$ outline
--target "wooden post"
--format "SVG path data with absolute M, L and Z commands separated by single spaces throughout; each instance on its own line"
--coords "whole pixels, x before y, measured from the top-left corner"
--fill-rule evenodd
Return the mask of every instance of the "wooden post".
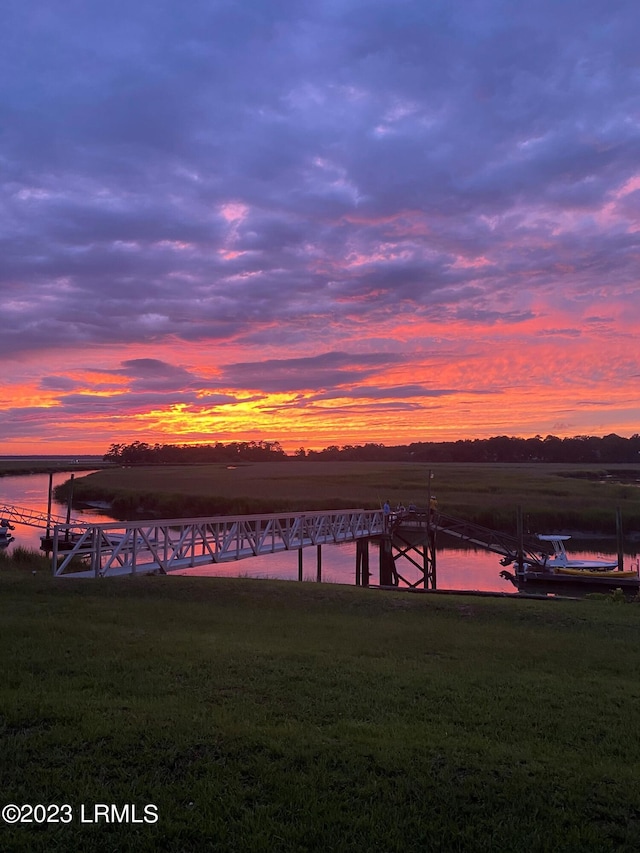
M 100 549 L 99 542 L 99 534 L 94 528 L 92 535 L 92 543 L 91 568 L 96 579 L 99 575 L 100 562 L 99 549 Z
M 624 567 L 624 550 L 623 539 L 622 516 L 620 507 L 616 507 L 616 532 L 617 544 L 618 566 L 618 571 L 623 571 Z
M 424 546 L 424 576 L 423 585 L 426 590 L 429 586 L 429 558 L 431 523 L 431 488 L 432 470 L 429 468 L 428 475 L 427 506 L 426 539 Z
M 71 524 L 70 523 L 71 513 L 73 494 L 74 478 L 75 477 L 74 473 L 71 473 L 69 490 L 67 506 L 66 521 L 67 525 Z M 69 531 L 69 527 L 67 526 L 65 537 L 65 541 L 69 541 L 70 535 Z
M 379 545 L 379 581 L 381 586 L 393 586 L 395 564 L 393 558 L 391 538 L 387 536 L 380 538 Z
M 322 580 L 322 546 L 317 544 L 317 581 L 319 584 Z
M 437 588 L 437 556 L 436 558 L 437 551 L 436 536 L 436 532 L 434 529 L 433 534 L 433 552 L 432 556 L 433 576 L 433 584 L 432 588 L 435 589 Z
M 356 539 L 356 569 L 355 584 L 358 586 L 369 586 L 369 553 L 368 548 L 369 542 L 368 538 Z
M 436 530 L 434 529 L 431 534 L 428 545 L 430 550 L 431 570 L 431 588 L 436 590 L 437 586 L 436 565 Z
M 523 542 L 524 538 L 523 525 L 523 518 L 522 507 L 518 505 L 516 512 L 516 516 L 518 552 L 517 559 L 518 570 L 521 575 L 524 571 L 524 546 Z
M 51 533 L 50 534 L 51 520 L 52 502 L 53 480 L 53 473 L 50 473 L 49 476 L 48 496 L 47 509 L 47 519 L 46 536 L 46 540 L 49 540 Z
M 298 580 L 303 582 L 303 549 L 299 547 L 298 552 Z

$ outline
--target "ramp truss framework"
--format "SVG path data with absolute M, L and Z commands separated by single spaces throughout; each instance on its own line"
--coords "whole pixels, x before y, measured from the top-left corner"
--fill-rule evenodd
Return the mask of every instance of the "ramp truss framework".
M 548 547 L 544 542 L 528 537 L 523 536 L 521 540 L 517 537 L 487 528 L 477 524 L 438 513 L 431 525 L 437 530 L 473 545 L 503 556 L 502 564 L 507 565 L 521 558 L 531 565 L 543 565 Z
M 424 583 L 424 587 L 436 587 L 435 533 L 440 532 L 502 556 L 501 564 L 506 565 L 521 559 L 532 565 L 542 565 L 545 557 L 542 542 L 516 537 L 437 512 L 395 515 L 385 524 L 383 512 L 360 509 L 351 510 L 131 522 L 91 523 L 7 504 L 0 504 L 0 516 L 15 523 L 54 529 L 47 541 L 52 553 L 52 569 L 56 576 L 94 577 L 156 571 L 166 573 L 174 570 L 333 543 L 359 541 L 362 546 L 356 568 L 356 583 L 368 583 L 369 571 L 367 539 L 382 537 L 381 570 L 388 583 L 403 583 L 412 588 Z M 402 558 L 408 560 L 420 573 L 418 580 L 410 580 L 397 569 Z M 419 529 L 425 534 L 417 540 L 413 536 Z
M 153 572 L 168 573 L 174 570 L 243 559 L 249 557 L 326 544 L 354 541 L 379 535 L 384 532 L 384 514 L 378 510 L 351 509 L 338 511 L 202 518 L 96 524 L 86 523 L 54 524 L 52 539 L 52 569 L 55 576 L 98 577 Z
M 544 565 L 545 553 L 549 552 L 548 546 L 544 542 L 529 536 L 520 538 L 478 524 L 438 512 L 432 512 L 429 517 L 425 511 L 410 515 L 403 515 L 398 520 L 398 529 L 414 530 L 419 529 L 442 533 L 503 557 L 502 565 L 508 565 L 521 558 L 531 565 Z
M 0 517 L 14 523 L 35 527 L 43 527 L 55 524 L 66 524 L 67 520 L 63 516 L 8 504 L 0 504 Z M 69 519 L 74 523 L 81 523 L 78 521 Z

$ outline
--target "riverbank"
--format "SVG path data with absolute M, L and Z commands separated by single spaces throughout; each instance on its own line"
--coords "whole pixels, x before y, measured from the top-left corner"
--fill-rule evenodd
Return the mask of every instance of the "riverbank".
M 428 850 L 632 850 L 640 846 L 640 812 L 635 794 L 640 770 L 640 744 L 627 734 L 638 703 L 637 604 L 550 602 L 435 596 L 243 579 L 127 578 L 101 583 L 51 579 L 45 573 L 0 571 L 0 632 L 6 671 L 0 688 L 4 735 L 3 785 L 6 802 L 41 802 L 45 790 L 60 804 L 155 804 L 160 820 L 152 824 L 122 825 L 60 824 L 46 828 L 3 826 L 6 849 L 97 851 L 108 847 L 122 851 L 197 849 L 299 851 Z
M 105 463 L 102 456 L 42 456 L 0 457 L 0 477 L 29 475 L 34 474 L 45 474 L 72 471 L 79 472 L 109 467 L 111 463 Z
M 536 463 L 520 464 L 442 464 L 331 462 L 288 461 L 284 462 L 246 463 L 241 465 L 143 466 L 104 469 L 74 482 L 75 501 L 107 501 L 118 518 L 193 517 L 210 515 L 353 508 L 377 508 L 387 499 L 392 504 L 426 506 L 429 491 L 437 497 L 440 511 L 504 532 L 515 532 L 515 507 L 523 509 L 526 529 L 535 532 L 581 531 L 600 534 L 615 534 L 615 508 L 622 509 L 625 533 L 632 537 L 640 530 L 640 466 L 595 466 Z M 67 500 L 64 486 L 57 489 L 59 500 Z

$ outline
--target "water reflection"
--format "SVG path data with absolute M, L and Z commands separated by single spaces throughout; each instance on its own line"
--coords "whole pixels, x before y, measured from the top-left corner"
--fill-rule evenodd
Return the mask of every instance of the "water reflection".
M 491 591 L 514 592 L 513 586 L 498 575 L 500 567 L 497 555 L 486 552 L 460 548 L 439 551 L 437 555 L 437 587 L 445 589 L 473 589 Z M 274 578 L 290 580 L 298 580 L 297 552 L 286 552 L 279 554 L 270 554 L 237 562 L 194 568 L 174 573 L 189 576 L 218 576 L 235 577 L 239 575 L 250 577 Z M 355 581 L 355 546 L 353 542 L 337 545 L 322 546 L 322 581 L 353 585 Z M 303 579 L 314 582 L 316 578 L 315 549 L 309 548 L 303 552 Z M 377 555 L 376 545 L 372 544 L 370 548 L 371 584 L 378 584 Z M 417 581 L 421 573 L 406 560 L 400 573 L 411 582 Z
M 21 476 L 7 476 L 0 478 L 0 502 L 46 514 L 48 501 L 49 474 L 30 474 Z M 15 539 L 8 547 L 9 551 L 20 546 L 32 549 L 40 549 L 40 537 L 44 533 L 43 529 L 13 522 L 15 529 L 13 533 Z M 106 514 L 93 510 L 81 510 L 73 508 L 71 517 L 88 522 L 103 522 L 111 520 Z M 56 472 L 53 479 L 54 487 L 70 478 L 72 473 L 78 476 L 77 472 Z M 54 500 L 52 504 L 52 515 L 65 516 L 68 508 Z M 86 471 L 81 476 L 92 472 Z

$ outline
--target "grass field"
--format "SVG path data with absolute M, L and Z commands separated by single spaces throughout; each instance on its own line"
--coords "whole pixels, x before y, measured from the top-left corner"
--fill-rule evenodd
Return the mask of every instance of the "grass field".
M 615 507 L 622 507 L 626 532 L 640 531 L 640 466 L 598 466 L 547 464 L 444 464 L 319 462 L 291 461 L 244 464 L 233 468 L 223 465 L 142 467 L 107 469 L 76 480 L 75 497 L 87 500 L 113 500 L 114 508 L 124 518 L 153 515 L 167 517 L 335 508 L 378 507 L 388 498 L 392 503 L 427 505 L 428 471 L 433 471 L 432 488 L 442 512 L 471 520 L 499 530 L 514 530 L 516 506 L 521 506 L 531 532 L 565 529 L 615 533 Z
M 640 657 L 637 604 L 457 598 L 248 579 L 126 578 L 105 582 L 62 580 L 4 564 L 0 567 L 2 666 L 0 685 L 3 797 L 11 803 L 69 803 L 75 811 L 73 824 L 44 827 L 0 826 L 0 848 L 9 851 L 376 851 L 628 851 L 640 849 L 640 747 L 637 736 Z M 79 824 L 79 808 L 96 803 L 156 805 L 160 821 L 147 825 Z

